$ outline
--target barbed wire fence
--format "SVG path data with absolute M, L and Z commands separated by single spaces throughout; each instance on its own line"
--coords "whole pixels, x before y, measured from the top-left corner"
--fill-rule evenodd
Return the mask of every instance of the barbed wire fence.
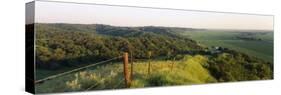
M 39 79 L 35 81 L 35 84 L 40 84 L 46 81 L 50 80 L 67 75 L 73 73 L 78 72 L 83 70 L 87 70 L 91 67 L 95 67 L 115 60 L 119 60 L 122 59 L 123 63 L 123 67 L 120 67 L 124 70 L 122 71 L 118 71 L 124 74 L 123 75 L 119 80 L 115 79 L 116 85 L 115 84 L 111 86 L 111 89 L 115 89 L 122 86 L 119 86 L 122 84 L 123 86 L 121 87 L 124 87 L 129 88 L 133 79 L 133 60 L 135 60 L 133 57 L 132 53 L 128 54 L 127 52 L 124 52 L 122 56 L 118 56 L 113 58 L 102 61 L 96 63 L 81 67 L 68 71 L 61 73 L 49 76 L 45 78 Z M 106 83 L 104 82 L 107 78 L 108 79 L 113 77 L 104 77 L 104 75 L 102 79 L 97 81 L 92 85 L 85 89 L 86 91 L 96 89 L 96 88 L 99 84 Z M 152 55 L 150 51 L 149 50 L 148 57 L 148 64 L 147 69 L 148 67 L 147 73 L 148 71 L 147 77 L 150 77 L 150 73 L 153 72 L 152 69 L 153 66 L 150 63 L 150 56 Z M 171 65 L 171 71 L 173 71 L 174 65 L 174 59 L 173 59 L 170 65 Z M 130 61 L 130 66 L 129 63 L 129 59 Z M 131 66 L 130 68 L 128 67 Z M 130 55 L 130 59 L 129 58 Z M 115 72 L 117 72 L 116 70 Z
M 89 68 L 92 67 L 98 66 L 109 62 L 123 58 L 123 71 L 120 72 L 123 72 L 124 76 L 122 77 L 125 77 L 120 79 L 122 80 L 117 81 L 117 84 L 112 87 L 114 89 L 118 87 L 123 83 L 125 84 L 124 87 L 130 87 L 131 81 L 132 76 L 133 76 L 132 71 L 132 69 L 130 73 L 128 69 L 129 64 L 129 56 L 127 52 L 126 52 L 121 56 L 120 56 L 109 59 L 92 64 L 78 68 L 72 70 L 57 74 L 49 76 L 45 78 L 39 79 L 34 81 L 36 85 L 39 85 L 44 82 L 50 80 L 67 75 L 73 73 L 81 71 Z M 91 90 L 97 86 L 105 80 L 106 79 L 103 79 L 98 81 L 93 85 L 92 85 L 84 90 L 87 90 L 85 91 Z M 132 62 L 130 62 L 131 64 L 131 70 L 132 68 L 132 64 L 133 66 Z M 131 57 L 130 61 L 132 61 L 132 59 Z M 132 58 L 132 54 L 131 56 Z
M 35 81 L 35 84 L 39 83 L 52 79 L 62 76 L 75 72 L 80 71 L 80 70 L 95 66 L 100 65 L 100 64 L 108 62 L 122 57 L 123 56 L 118 56 L 120 57 L 117 57 L 103 61 L 95 63 L 95 64 L 88 65 L 83 67 L 78 68 L 65 72 L 54 75 L 41 79 Z

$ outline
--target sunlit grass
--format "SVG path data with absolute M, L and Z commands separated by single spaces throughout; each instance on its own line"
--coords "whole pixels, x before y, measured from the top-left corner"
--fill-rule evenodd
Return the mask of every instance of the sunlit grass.
M 162 60 L 163 61 L 153 60 L 151 62 L 151 74 L 148 73 L 148 61 L 144 61 L 134 62 L 133 80 L 130 87 L 133 88 L 145 87 L 162 86 L 180 85 L 197 84 L 216 82 L 216 81 L 202 65 L 206 63 L 208 59 L 203 56 L 198 55 L 196 56 L 185 56 L 184 59 L 180 60 L 173 61 L 169 60 L 168 61 Z M 111 63 L 113 64 L 108 64 L 104 66 L 101 66 L 83 71 L 79 72 L 52 80 L 50 80 L 44 83 L 36 85 L 36 92 L 53 92 L 76 91 L 94 90 L 105 89 L 111 89 L 124 88 L 125 86 L 123 78 L 123 64 L 117 63 Z

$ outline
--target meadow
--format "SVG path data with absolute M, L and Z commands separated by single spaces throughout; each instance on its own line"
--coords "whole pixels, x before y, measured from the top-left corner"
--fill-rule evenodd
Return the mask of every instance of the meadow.
M 148 61 L 140 61 L 134 62 L 133 80 L 130 88 L 152 87 L 155 86 L 165 86 L 191 84 L 195 84 L 212 83 L 217 82 L 215 78 L 210 75 L 209 71 L 202 66 L 207 63 L 207 58 L 203 56 L 198 55 L 196 56 L 185 56 L 185 58 L 181 60 L 177 60 L 173 61 L 169 60 L 151 60 L 151 74 L 148 73 Z M 72 91 L 98 90 L 108 89 L 125 88 L 123 76 L 123 64 L 118 62 L 113 62 L 115 63 L 111 63 L 92 68 L 75 73 L 60 77 L 54 80 L 50 80 L 36 86 L 36 92 L 41 93 L 59 92 Z

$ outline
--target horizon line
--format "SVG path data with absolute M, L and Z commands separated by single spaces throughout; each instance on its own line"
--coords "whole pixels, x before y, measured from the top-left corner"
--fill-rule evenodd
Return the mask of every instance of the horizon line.
M 188 27 L 184 27 L 168 26 L 161 26 L 153 25 L 137 26 L 122 26 L 121 24 L 121 26 L 109 24 L 93 23 L 73 23 L 57 22 L 36 22 L 32 23 L 31 24 L 72 24 L 75 25 L 73 24 L 84 25 L 106 25 L 114 27 L 130 27 L 128 28 L 132 27 L 130 28 L 135 27 L 158 27 L 173 28 L 180 28 L 189 29 L 204 30 L 249 30 L 264 31 L 270 31 L 274 32 L 274 29 L 239 29 L 223 28 L 204 28 Z M 26 24 L 26 25 L 30 25 L 30 24 Z

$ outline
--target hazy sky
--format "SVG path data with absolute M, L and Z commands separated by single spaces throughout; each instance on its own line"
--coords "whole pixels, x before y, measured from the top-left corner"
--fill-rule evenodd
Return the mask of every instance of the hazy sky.
M 68 23 L 91 24 L 106 24 L 118 26 L 161 26 L 178 27 L 201 28 L 229 29 L 254 29 L 273 30 L 273 16 L 258 15 L 238 14 L 223 13 L 209 12 L 187 11 L 179 10 L 155 9 L 149 8 L 125 7 L 116 6 L 94 5 L 85 4 L 65 3 L 44 2 L 36 1 L 35 10 L 35 23 Z

